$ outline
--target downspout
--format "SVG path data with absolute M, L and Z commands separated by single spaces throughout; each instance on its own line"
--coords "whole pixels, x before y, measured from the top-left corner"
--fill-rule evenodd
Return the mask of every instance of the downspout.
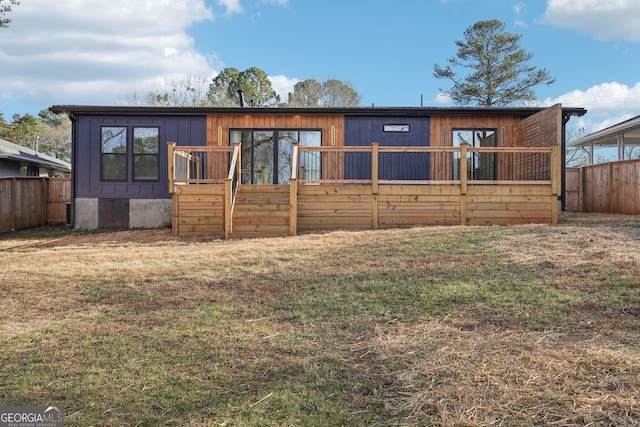
M 71 129 L 72 133 L 71 138 L 71 172 L 70 176 L 71 180 L 70 211 L 70 220 L 68 225 L 71 229 L 75 229 L 75 205 L 76 183 L 76 174 L 78 170 L 76 163 L 77 141 L 77 123 L 74 116 L 72 112 L 68 112 L 68 116 L 72 124 Z
M 560 197 L 561 203 L 561 207 L 562 211 L 566 211 L 565 195 L 566 187 L 566 125 L 569 121 L 572 115 L 564 113 L 562 123 L 561 148 L 561 153 L 562 157 L 561 162 L 561 193 Z

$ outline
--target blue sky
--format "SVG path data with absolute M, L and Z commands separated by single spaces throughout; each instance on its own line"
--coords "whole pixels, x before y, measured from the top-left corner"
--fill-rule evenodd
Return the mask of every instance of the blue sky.
M 561 102 L 566 106 L 587 108 L 589 112 L 581 121 L 572 120 L 573 127 L 589 133 L 640 113 L 640 1 L 636 0 L 304 0 L 78 0 L 72 1 L 24 0 L 9 14 L 13 21 L 9 28 L 0 29 L 0 110 L 8 120 L 14 114 L 35 113 L 54 104 L 127 105 L 132 93 L 143 94 L 167 82 L 197 75 L 210 80 L 225 66 L 244 70 L 255 65 L 265 71 L 284 100 L 295 82 L 309 78 L 320 80 L 335 78 L 351 83 L 362 96 L 362 106 L 419 106 L 422 98 L 423 106 L 453 106 L 439 91 L 450 87 L 448 82 L 433 78 L 434 63 L 443 64 L 456 53 L 455 41 L 463 39 L 464 30 L 479 20 L 497 18 L 505 23 L 507 31 L 522 35 L 521 46 L 534 55 L 531 64 L 548 69 L 556 79 L 555 85 L 536 88 L 539 106 Z

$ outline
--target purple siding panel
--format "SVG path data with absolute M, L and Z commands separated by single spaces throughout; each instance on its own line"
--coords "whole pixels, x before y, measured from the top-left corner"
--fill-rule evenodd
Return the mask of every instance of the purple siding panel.
M 167 116 L 129 115 L 125 116 L 111 115 L 90 115 L 74 114 L 73 162 L 74 194 L 75 198 L 147 198 L 151 199 L 170 198 L 168 191 L 167 162 L 167 143 L 172 141 L 180 145 L 206 145 L 206 115 L 194 116 Z M 128 126 L 128 180 L 121 182 L 101 181 L 100 156 L 101 130 L 102 126 Z M 158 181 L 134 181 L 132 170 L 132 127 L 159 127 Z
M 345 121 L 345 146 L 369 146 L 373 142 L 378 142 L 381 147 L 388 146 L 430 146 L 430 117 L 378 116 L 353 117 L 346 116 Z M 381 153 L 379 161 L 379 179 L 396 180 L 429 180 L 430 157 L 428 153 Z M 363 153 L 347 153 L 345 157 L 344 169 L 346 179 L 369 179 L 371 175 L 371 155 Z M 385 125 L 389 126 L 396 131 L 385 131 Z M 409 127 L 402 131 L 398 131 L 400 125 Z

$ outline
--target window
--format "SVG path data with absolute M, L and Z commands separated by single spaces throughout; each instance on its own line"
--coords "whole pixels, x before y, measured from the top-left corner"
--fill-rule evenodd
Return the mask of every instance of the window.
M 127 181 L 127 127 L 101 127 L 101 172 L 102 180 L 111 181 Z
M 321 152 L 317 151 L 310 152 L 304 152 L 300 154 L 299 171 L 299 178 L 309 180 L 317 180 L 321 179 Z M 299 137 L 300 145 L 308 147 L 321 147 L 321 131 L 299 131 Z
M 242 146 L 241 162 L 242 176 L 242 184 L 288 184 L 291 175 L 293 144 L 297 142 L 303 146 L 321 146 L 321 131 L 317 130 L 230 130 L 230 142 L 235 143 L 240 142 Z M 320 179 L 320 153 L 303 153 L 300 157 L 300 177 L 304 179 Z
M 467 157 L 467 179 L 472 180 L 496 180 L 496 153 L 486 153 L 470 152 Z M 452 139 L 454 147 L 458 147 L 465 142 L 470 147 L 496 147 L 496 133 L 495 129 L 452 129 Z M 456 180 L 460 180 L 460 153 L 454 153 L 452 169 L 453 173 L 452 179 Z
M 127 181 L 131 175 L 135 181 L 157 181 L 159 177 L 159 127 L 154 127 L 103 126 L 101 130 L 101 178 L 105 181 Z
M 158 180 L 158 157 L 159 135 L 159 129 L 154 127 L 133 127 L 133 176 L 134 180 Z

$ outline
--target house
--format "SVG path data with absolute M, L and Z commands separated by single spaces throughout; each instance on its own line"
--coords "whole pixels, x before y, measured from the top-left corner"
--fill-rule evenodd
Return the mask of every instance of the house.
M 0 138 L 0 178 L 5 177 L 28 176 L 39 176 L 43 175 L 52 176 L 56 173 L 67 174 L 71 173 L 71 163 L 62 160 L 10 142 Z
M 52 106 L 53 113 L 68 113 L 73 122 L 73 223 L 76 228 L 120 227 L 141 228 L 171 224 L 176 235 L 219 235 L 225 237 L 288 235 L 318 230 L 375 228 L 436 224 L 481 224 L 556 223 L 559 197 L 562 193 L 562 156 L 566 123 L 573 116 L 584 116 L 586 109 L 561 107 L 485 108 L 480 107 L 450 108 L 192 108 L 69 106 Z

